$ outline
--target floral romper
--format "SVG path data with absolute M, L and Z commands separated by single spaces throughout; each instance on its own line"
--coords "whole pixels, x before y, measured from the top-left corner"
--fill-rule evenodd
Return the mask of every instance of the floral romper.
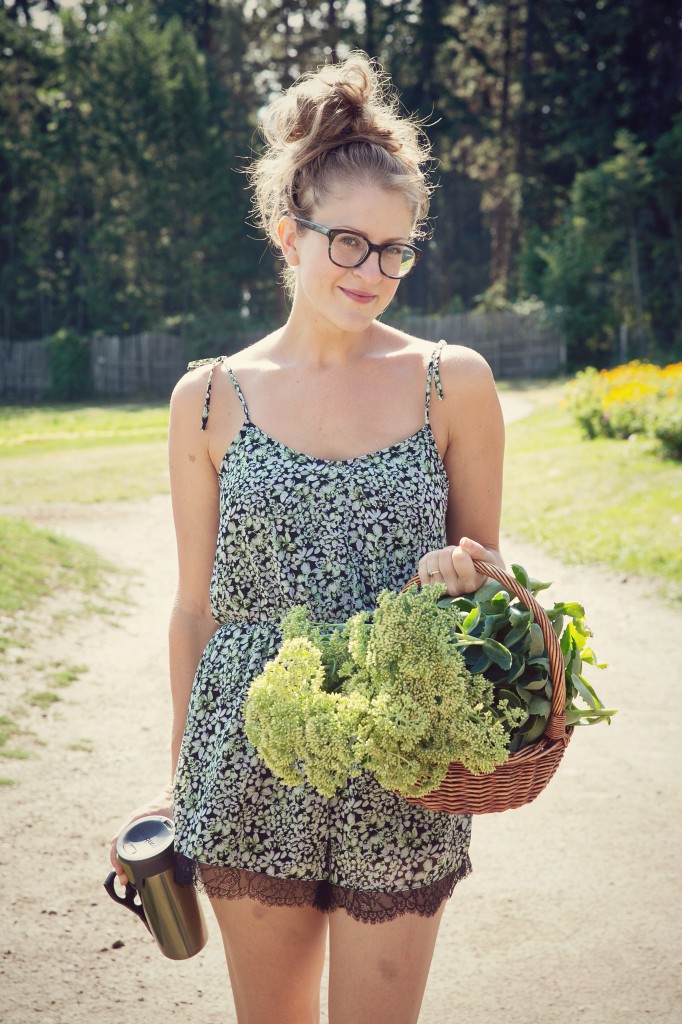
M 341 908 L 360 921 L 381 922 L 405 913 L 433 914 L 469 869 L 470 817 L 430 811 L 381 788 L 371 774 L 361 773 L 331 798 L 322 796 L 306 783 L 290 788 L 274 777 L 245 736 L 242 710 L 250 682 L 279 649 L 281 616 L 295 604 L 305 604 L 311 616 L 321 621 L 342 621 L 359 610 L 373 608 L 382 589 L 400 590 L 424 552 L 444 546 L 448 480 L 428 421 L 432 384 L 442 399 L 439 371 L 440 342 L 435 348 L 427 370 L 424 424 L 413 435 L 388 447 L 348 460 L 324 460 L 298 452 L 268 435 L 250 420 L 246 402 L 232 370 L 226 368 L 244 410 L 244 423 L 220 465 L 220 521 L 210 592 L 212 614 L 220 626 L 205 648 L 196 672 L 174 787 L 176 842 L 180 878 L 194 875 L 211 897 L 251 897 L 271 906 L 312 906 L 326 912 Z M 201 429 L 208 420 L 213 372 L 226 356 L 211 362 Z

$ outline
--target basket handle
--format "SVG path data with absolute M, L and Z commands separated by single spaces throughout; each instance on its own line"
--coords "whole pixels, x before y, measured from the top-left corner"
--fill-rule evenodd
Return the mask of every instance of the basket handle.
M 478 572 L 496 580 L 517 597 L 532 614 L 542 633 L 549 662 L 553 686 L 551 708 L 544 734 L 550 740 L 562 739 L 565 735 L 565 706 L 566 694 L 564 661 L 559 639 L 544 609 L 535 598 L 515 577 L 496 565 L 473 558 L 473 564 Z M 418 573 L 408 581 L 403 589 L 421 582 Z

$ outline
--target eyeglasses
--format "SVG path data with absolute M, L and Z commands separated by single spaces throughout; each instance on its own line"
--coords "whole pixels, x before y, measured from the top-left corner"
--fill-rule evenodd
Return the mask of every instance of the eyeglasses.
M 332 263 L 342 268 L 354 268 L 363 264 L 372 252 L 378 253 L 379 269 L 383 275 L 392 279 L 403 279 L 413 270 L 421 255 L 421 251 L 412 245 L 403 243 L 386 243 L 382 245 L 376 245 L 359 232 L 342 229 L 331 229 L 314 222 L 290 215 L 292 219 L 301 226 L 325 235 L 328 239 L 328 255 Z

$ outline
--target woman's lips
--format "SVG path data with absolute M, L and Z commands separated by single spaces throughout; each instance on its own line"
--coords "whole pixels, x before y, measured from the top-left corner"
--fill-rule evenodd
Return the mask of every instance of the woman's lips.
M 340 290 L 353 301 L 363 304 L 367 304 L 375 300 L 375 295 L 370 293 L 364 293 L 358 292 L 345 288 L 341 287 Z

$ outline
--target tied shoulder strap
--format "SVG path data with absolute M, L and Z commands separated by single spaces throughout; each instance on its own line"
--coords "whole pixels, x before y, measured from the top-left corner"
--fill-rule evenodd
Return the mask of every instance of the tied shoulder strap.
M 440 377 L 440 357 L 446 342 L 442 339 L 435 346 L 427 371 L 425 402 L 425 424 L 429 423 L 429 413 L 432 387 L 435 383 L 436 393 L 439 400 L 443 400 L 443 392 Z
M 191 370 L 201 366 L 207 365 L 211 366 L 208 378 L 201 421 L 201 430 L 205 430 L 207 425 L 210 409 L 211 393 L 213 377 L 214 372 L 217 366 L 227 358 L 224 355 L 219 357 L 196 360 L 189 363 L 187 369 Z M 247 406 L 241 389 L 231 368 L 228 365 L 227 370 L 229 376 L 243 409 L 245 416 L 245 422 L 250 423 Z
M 211 391 L 213 375 L 217 365 L 225 359 L 224 355 L 219 357 L 206 358 L 190 362 L 187 367 L 187 371 L 206 365 L 211 365 L 211 367 L 208 378 L 201 420 L 201 430 L 204 431 L 207 425 L 210 407 Z

